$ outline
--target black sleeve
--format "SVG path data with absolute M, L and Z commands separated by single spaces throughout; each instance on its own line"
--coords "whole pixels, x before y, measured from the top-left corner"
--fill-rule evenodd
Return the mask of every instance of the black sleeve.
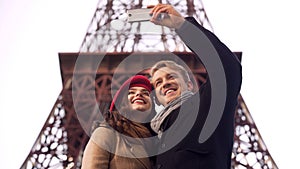
M 210 68 L 210 72 L 208 72 L 208 76 L 209 76 L 219 69 L 219 67 L 223 67 L 223 72 L 224 70 L 226 80 L 227 88 L 227 92 L 235 95 L 239 94 L 242 78 L 242 71 L 240 62 L 237 57 L 226 45 L 221 42 L 217 36 L 202 26 L 192 17 L 186 17 L 184 22 L 180 28 L 176 30 L 177 34 L 181 37 L 182 41 L 188 46 L 190 50 L 194 52 L 207 69 Z M 212 65 L 218 63 L 218 57 L 219 59 L 220 65 Z

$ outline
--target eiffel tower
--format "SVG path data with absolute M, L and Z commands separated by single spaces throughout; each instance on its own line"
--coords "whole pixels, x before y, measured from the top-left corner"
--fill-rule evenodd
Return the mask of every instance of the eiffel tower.
M 127 23 L 119 19 L 129 9 L 146 7 L 148 1 L 120 0 L 100 0 L 83 41 L 79 51 L 74 53 L 59 53 L 59 57 L 63 88 L 52 109 L 32 148 L 20 169 L 50 168 L 80 168 L 84 148 L 89 138 L 93 122 L 100 117 L 99 109 L 105 109 L 112 99 L 111 94 L 115 92 L 128 77 L 136 73 L 136 70 L 142 70 L 141 74 L 148 75 L 148 70 L 144 68 L 163 58 L 173 58 L 174 54 L 178 57 L 177 61 L 182 60 L 191 69 L 197 84 L 201 85 L 206 79 L 207 74 L 203 65 L 196 62 L 195 57 L 181 41 L 174 31 L 165 27 L 157 26 L 157 30 L 144 31 L 147 26 L 146 22 Z M 238 106 L 236 110 L 235 125 L 234 146 L 232 152 L 232 169 L 253 169 L 257 168 L 270 169 L 276 169 L 278 168 L 271 156 L 241 95 L 239 95 L 238 102 Z M 207 16 L 201 0 L 160 0 L 156 3 L 172 4 L 183 16 L 194 16 L 202 26 L 214 32 Z M 126 58 L 134 54 L 133 60 L 126 62 Z M 234 52 L 241 60 L 242 52 Z M 116 26 L 115 20 L 119 20 Z M 123 67 L 118 66 L 123 64 Z

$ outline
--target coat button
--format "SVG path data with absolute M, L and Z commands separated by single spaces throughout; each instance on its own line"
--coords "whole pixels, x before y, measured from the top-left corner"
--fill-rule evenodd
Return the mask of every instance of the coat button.
M 162 143 L 161 146 L 161 148 L 165 148 L 166 147 L 165 143 Z

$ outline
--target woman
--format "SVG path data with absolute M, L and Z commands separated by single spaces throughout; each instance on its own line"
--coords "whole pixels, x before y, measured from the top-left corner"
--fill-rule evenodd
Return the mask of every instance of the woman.
M 151 137 L 153 134 L 149 123 L 154 114 L 153 104 L 150 95 L 152 88 L 149 80 L 144 76 L 140 75 L 136 75 L 127 80 L 116 93 L 110 106 L 110 111 L 104 114 L 105 122 L 99 124 L 92 134 L 91 138 L 86 146 L 83 157 L 82 165 L 82 169 L 148 169 L 152 168 L 152 160 L 147 155 L 147 149 L 151 147 L 153 143 L 148 143 L 141 138 Z

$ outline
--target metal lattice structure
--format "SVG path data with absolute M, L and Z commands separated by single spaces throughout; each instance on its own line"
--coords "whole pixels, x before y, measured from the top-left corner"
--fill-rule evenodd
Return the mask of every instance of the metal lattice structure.
M 272 158 L 263 140 L 247 107 L 241 95 L 239 95 L 238 103 L 239 103 L 236 111 L 235 124 L 235 129 L 234 144 L 232 154 L 232 168 L 235 169 L 278 169 L 278 168 L 275 162 Z
M 128 9 L 145 8 L 149 5 L 149 1 L 119 0 L 106 0 L 104 1 L 99 1 L 96 11 L 93 17 L 81 47 L 80 52 L 123 52 L 152 51 L 188 51 L 188 50 L 177 35 L 174 30 L 160 26 L 156 26 L 148 22 L 140 22 L 128 23 L 125 21 L 117 18 L 122 18 Z M 212 27 L 209 21 L 201 1 L 179 0 L 160 0 L 159 3 L 170 4 L 176 7 L 177 10 L 184 16 L 193 16 L 198 19 L 198 21 L 208 29 L 212 31 Z M 155 3 L 151 0 L 151 4 Z
M 150 23 L 143 22 L 141 23 L 127 23 L 120 20 L 121 27 L 117 29 L 114 27 L 113 20 L 120 17 L 128 9 L 146 7 L 148 1 L 120 0 L 100 0 L 82 44 L 79 53 L 60 53 L 59 56 L 63 87 L 62 91 L 54 105 L 52 110 L 29 154 L 22 165 L 21 169 L 46 168 L 80 168 L 82 155 L 85 146 L 88 140 L 93 121 L 99 118 L 99 108 L 106 108 L 109 104 L 112 98 L 111 94 L 130 76 L 136 73 L 136 69 L 142 69 L 153 64 L 159 60 L 168 58 L 177 61 L 182 60 L 191 70 L 199 86 L 205 81 L 207 75 L 204 66 L 196 61 L 194 56 L 185 46 L 173 30 L 159 26 L 149 32 L 142 29 Z M 278 169 L 268 150 L 259 132 L 241 95 L 240 94 L 235 120 L 235 129 L 234 146 L 232 152 L 232 169 Z M 206 28 L 213 31 L 203 6 L 201 0 L 189 1 L 191 0 L 175 0 L 173 1 L 158 1 L 156 2 L 172 4 L 180 12 L 185 16 L 193 16 Z M 134 53 L 138 53 L 135 56 L 135 62 L 127 62 L 124 67 L 117 69 L 118 65 Z M 85 61 L 78 67 L 77 63 L 80 58 L 84 58 Z M 148 75 L 147 69 L 143 69 L 146 71 L 140 73 Z M 241 52 L 236 53 L 241 59 Z M 174 59 L 174 54 L 179 57 Z M 103 56 L 103 60 L 99 61 Z

